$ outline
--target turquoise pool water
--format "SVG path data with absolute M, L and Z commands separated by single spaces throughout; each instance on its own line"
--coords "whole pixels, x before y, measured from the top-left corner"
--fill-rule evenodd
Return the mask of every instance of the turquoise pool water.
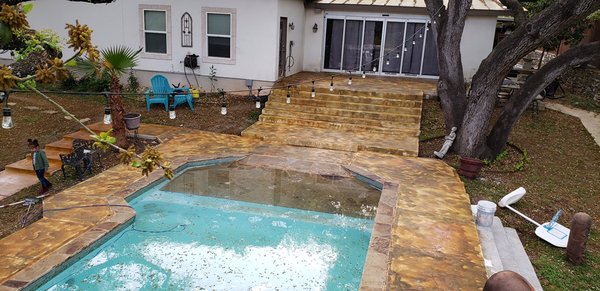
M 164 191 L 164 183 L 149 190 L 130 202 L 137 214 L 135 222 L 93 251 L 60 273 L 44 285 L 40 289 L 61 290 L 287 290 L 358 290 L 373 223 L 371 219 L 352 217 L 335 214 L 190 194 Z

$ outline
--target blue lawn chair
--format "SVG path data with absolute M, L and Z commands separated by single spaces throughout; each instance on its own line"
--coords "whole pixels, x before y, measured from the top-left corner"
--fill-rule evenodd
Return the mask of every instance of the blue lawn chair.
M 174 98 L 174 102 L 173 104 L 175 107 L 179 105 L 187 102 L 191 110 L 194 110 L 193 105 L 193 100 L 192 95 L 187 88 L 179 88 L 175 89 L 170 86 L 167 78 L 162 75 L 156 75 L 151 78 L 151 82 L 152 90 L 146 91 L 146 98 L 147 108 L 150 112 L 150 104 L 164 104 L 166 112 L 168 109 L 169 98 L 170 94 L 175 93 Z

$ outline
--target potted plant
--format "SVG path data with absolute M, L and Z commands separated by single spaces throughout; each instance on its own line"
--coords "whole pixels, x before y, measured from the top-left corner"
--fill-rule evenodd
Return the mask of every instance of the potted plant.
M 141 114 L 139 113 L 126 113 L 123 117 L 126 127 L 129 130 L 135 130 L 139 128 L 140 127 L 141 119 Z

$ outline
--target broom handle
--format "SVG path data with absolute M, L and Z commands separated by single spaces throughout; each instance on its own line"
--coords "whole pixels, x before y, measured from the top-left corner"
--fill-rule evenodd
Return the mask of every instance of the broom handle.
M 504 206 L 509 209 L 519 215 L 527 220 L 532 223 L 539 227 L 540 225 L 539 223 L 528 217 L 522 213 L 513 208 L 508 205 Z

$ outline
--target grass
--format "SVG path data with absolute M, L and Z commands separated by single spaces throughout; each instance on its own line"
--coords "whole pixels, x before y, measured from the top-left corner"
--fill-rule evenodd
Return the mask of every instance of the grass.
M 600 217 L 600 192 L 600 178 L 598 174 L 600 162 L 600 149 L 578 119 L 545 109 L 538 114 L 526 112 L 515 127 L 509 140 L 527 153 L 527 161 L 521 171 L 496 173 L 485 169 L 480 178 L 473 180 L 462 180 L 473 204 L 482 199 L 497 201 L 509 192 L 521 186 L 527 189 L 527 195 L 513 206 L 538 222 L 549 221 L 557 210 L 562 208 L 564 213 L 559 222 L 569 228 L 571 217 L 578 212 L 586 212 L 596 220 Z M 498 209 L 496 213 L 505 225 L 516 229 L 545 290 L 600 290 L 600 235 L 597 221 L 593 223 L 585 257 L 586 262 L 578 267 L 566 262 L 564 249 L 554 247 L 534 235 L 535 226 L 506 209 Z M 443 120 L 438 101 L 425 101 L 423 111 L 422 136 L 436 136 L 443 128 Z M 432 149 L 422 150 L 421 156 L 431 156 Z M 439 144 L 429 145 L 429 148 L 438 148 L 444 140 L 435 140 Z M 427 147 L 427 142 L 423 142 L 421 147 Z M 511 159 L 510 155 L 501 159 Z

